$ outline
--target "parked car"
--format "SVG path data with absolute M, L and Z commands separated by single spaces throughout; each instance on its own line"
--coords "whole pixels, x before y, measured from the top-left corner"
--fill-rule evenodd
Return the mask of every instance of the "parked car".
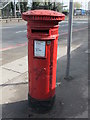
M 82 9 L 75 9 L 74 11 L 74 15 L 86 15 L 86 11 Z
M 16 11 L 16 15 L 18 19 L 19 18 L 21 17 L 21 13 L 18 11 Z
M 69 13 L 69 12 L 64 10 L 64 11 L 61 12 L 67 16 Z

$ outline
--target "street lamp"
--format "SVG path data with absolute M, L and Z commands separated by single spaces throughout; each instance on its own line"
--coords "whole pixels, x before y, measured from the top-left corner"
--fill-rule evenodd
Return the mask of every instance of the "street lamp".
M 16 19 L 16 4 L 15 0 L 14 1 L 14 13 Z
M 71 48 L 72 34 L 72 26 L 73 12 L 73 0 L 70 0 L 69 9 L 69 16 L 68 29 L 68 34 L 67 47 L 67 60 L 66 73 L 65 79 L 67 80 L 71 80 L 72 78 L 70 75 L 70 58 L 71 54 L 70 56 Z
M 20 2 L 20 0 L 18 0 L 19 6 L 19 13 L 21 13 Z

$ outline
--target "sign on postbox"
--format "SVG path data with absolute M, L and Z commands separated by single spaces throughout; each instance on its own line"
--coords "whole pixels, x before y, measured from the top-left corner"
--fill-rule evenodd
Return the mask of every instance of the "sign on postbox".
M 47 42 L 43 41 L 34 40 L 34 56 L 37 57 L 45 57 L 45 55 L 46 43 Z

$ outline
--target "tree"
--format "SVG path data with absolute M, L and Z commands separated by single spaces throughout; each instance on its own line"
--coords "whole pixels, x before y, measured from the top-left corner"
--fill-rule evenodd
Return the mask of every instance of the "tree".
M 23 2 L 24 13 L 25 12 L 28 10 L 27 7 L 27 2 Z
M 62 9 L 62 4 L 61 3 L 49 2 L 48 1 L 50 0 L 45 0 L 45 2 L 39 2 L 39 0 L 36 1 L 38 2 L 33 2 L 36 0 L 33 0 L 31 9 L 33 10 L 36 9 L 45 9 L 52 10 L 60 12 Z
M 75 9 L 79 9 L 83 6 L 78 2 L 74 2 L 74 7 Z
M 40 2 L 32 2 L 32 5 L 31 10 L 38 9 L 36 8 L 40 6 Z
M 60 3 L 56 3 L 56 11 L 61 12 L 63 7 L 62 8 L 62 4 Z
M 20 12 L 22 13 L 27 11 L 28 10 L 27 7 L 27 2 L 20 2 Z M 19 10 L 19 1 L 17 4 L 17 10 Z
M 11 4 L 12 16 L 14 16 L 14 5 L 12 1 Z

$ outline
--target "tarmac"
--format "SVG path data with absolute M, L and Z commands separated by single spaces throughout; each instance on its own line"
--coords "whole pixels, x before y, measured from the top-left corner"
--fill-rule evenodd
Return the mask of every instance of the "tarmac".
M 26 56 L 11 62 L 5 64 L 0 67 L 0 76 L 2 76 L 2 81 L 0 81 L 0 103 L 2 106 L 2 112 L 1 114 L 2 118 L 87 118 L 89 117 L 88 110 L 89 112 L 88 103 L 88 88 L 90 84 L 88 84 L 88 53 L 89 55 L 88 48 L 88 34 L 87 29 L 81 31 L 77 33 L 74 33 L 71 51 L 71 58 L 70 75 L 74 78 L 70 81 L 68 81 L 64 79 L 66 70 L 66 63 L 67 63 L 66 59 L 67 47 L 66 40 L 67 40 L 65 36 L 64 35 L 63 42 L 59 40 L 58 45 L 57 65 L 57 70 L 56 89 L 56 96 L 55 103 L 51 111 L 47 111 L 49 112 L 43 114 L 41 113 L 35 113 L 32 109 L 28 107 L 28 59 L 28 55 L 26 55 Z M 77 41 L 73 40 L 77 38 Z

